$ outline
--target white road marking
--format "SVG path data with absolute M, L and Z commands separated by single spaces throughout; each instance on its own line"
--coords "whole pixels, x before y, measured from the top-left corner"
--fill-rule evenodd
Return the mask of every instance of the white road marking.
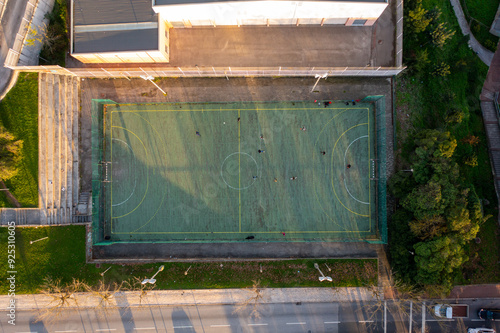
M 230 325 L 210 325 L 210 327 L 230 327 Z
M 305 322 L 300 322 L 296 323 L 285 323 L 288 325 L 303 325 L 307 323 Z
M 323 322 L 326 324 L 338 324 L 341 322 L 339 321 L 333 321 L 329 322 Z
M 359 321 L 359 323 L 372 323 L 375 321 L 371 320 L 368 320 L 364 321 Z
M 96 333 L 98 331 L 114 331 L 117 329 L 96 329 Z
M 153 330 L 156 328 L 154 327 L 149 327 L 145 328 L 133 328 L 136 330 Z
M 179 328 L 191 328 L 194 326 L 175 326 L 173 327 L 174 329 Z
M 65 331 L 55 331 L 55 333 L 65 333 L 74 332 L 78 332 L 75 330 L 67 330 Z
M 258 323 L 254 324 L 248 324 L 248 326 L 266 326 L 269 324 L 265 323 Z

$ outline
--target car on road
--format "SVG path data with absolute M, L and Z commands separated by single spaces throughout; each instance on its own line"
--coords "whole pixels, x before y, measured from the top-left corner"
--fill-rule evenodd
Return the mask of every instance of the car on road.
M 467 333 L 496 333 L 495 329 L 489 328 L 468 328 L 468 329 Z
M 487 309 L 483 308 L 478 311 L 478 316 L 480 319 L 489 320 L 500 320 L 500 309 Z

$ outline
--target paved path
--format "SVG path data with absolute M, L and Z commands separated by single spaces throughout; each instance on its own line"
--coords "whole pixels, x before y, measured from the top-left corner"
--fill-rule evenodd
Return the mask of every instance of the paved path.
M 470 47 L 487 66 L 490 66 L 493 58 L 493 53 L 482 46 L 475 38 L 471 32 L 461 6 L 459 0 L 450 0 L 452 6 L 454 10 L 456 16 L 463 35 L 469 35 L 470 39 L 468 43 Z
M 10 48 L 20 57 L 16 59 L 17 65 L 38 65 L 38 57 L 43 44 L 36 42 L 30 46 L 22 43 L 28 31 L 28 26 L 39 27 L 43 25 L 43 23 L 48 24 L 48 19 L 44 16 L 52 11 L 55 0 L 17 0 L 13 1 L 6 1 L 0 9 L 0 83 L 0 101 L 14 85 L 17 80 L 17 72 L 4 67 Z
M 129 306 L 139 306 L 147 304 L 180 306 L 184 305 L 213 304 L 241 304 L 256 296 L 256 292 L 249 289 L 199 289 L 195 290 L 173 290 L 151 291 L 141 298 L 140 291 L 132 292 L 118 292 L 111 301 L 111 306 L 121 306 L 125 304 Z M 351 301 L 377 301 L 376 297 L 367 288 L 339 288 L 335 290 L 331 288 L 267 288 L 259 290 L 259 303 L 269 304 L 302 302 L 307 303 L 317 303 Z M 16 310 L 28 310 L 44 308 L 55 300 L 51 297 L 41 294 L 16 295 Z M 78 293 L 74 295 L 79 308 L 94 308 L 100 303 L 100 298 L 88 293 Z M 10 297 L 6 295 L 0 295 L 0 305 L 9 304 Z

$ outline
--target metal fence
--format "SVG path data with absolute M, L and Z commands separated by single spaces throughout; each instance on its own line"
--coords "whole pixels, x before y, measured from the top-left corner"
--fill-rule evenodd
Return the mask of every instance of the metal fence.
M 310 77 L 333 76 L 385 77 L 394 76 L 401 72 L 405 67 L 371 67 L 367 66 L 363 67 L 197 67 L 176 67 L 166 66 L 107 68 L 97 68 L 93 67 L 79 68 L 65 68 L 58 66 L 6 66 L 14 70 L 33 72 L 46 72 L 90 78 L 135 78 L 143 76 L 164 77 L 224 77 L 228 78 L 233 77 L 295 77 L 306 76 Z
M 380 243 L 387 244 L 388 240 L 387 221 L 387 155 L 386 132 L 386 115 L 385 96 L 368 96 L 361 101 L 364 102 L 371 102 L 375 104 L 375 132 L 376 140 L 375 149 L 376 153 L 375 168 L 375 179 L 377 183 L 376 199 L 377 223 Z

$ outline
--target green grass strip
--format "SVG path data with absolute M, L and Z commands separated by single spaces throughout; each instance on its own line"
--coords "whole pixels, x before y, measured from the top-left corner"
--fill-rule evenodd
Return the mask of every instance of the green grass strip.
M 241 262 L 159 263 L 150 264 L 110 265 L 105 264 L 98 268 L 93 264 L 85 264 L 85 226 L 65 226 L 63 227 L 44 227 L 16 228 L 16 293 L 38 293 L 46 277 L 61 279 L 62 284 L 70 283 L 74 278 L 94 286 L 102 279 L 100 273 L 111 267 L 104 275 L 105 284 L 120 283 L 127 280 L 132 282 L 134 277 L 141 279 L 150 278 L 157 270 L 160 265 L 165 265 L 165 269 L 157 275 L 156 289 L 175 289 L 236 288 L 251 287 L 254 280 L 259 280 L 262 287 L 325 287 L 329 286 L 350 287 L 372 285 L 377 283 L 377 259 L 350 260 L 332 259 L 312 260 L 308 259 L 260 262 L 249 261 Z M 0 228 L 0 279 L 5 282 L 9 271 L 7 258 L 8 228 Z M 333 284 L 329 282 L 318 282 L 319 273 L 313 268 L 316 261 L 324 274 L 333 277 Z M 0 294 L 6 294 L 9 286 L 5 283 L 0 286 Z M 30 241 L 46 238 L 30 245 Z M 190 267 L 188 275 L 183 274 Z M 262 273 L 259 272 L 262 264 Z
M 0 103 L 0 121 L 6 129 L 18 139 L 23 140 L 23 147 L 22 152 L 23 158 L 18 165 L 19 171 L 17 175 L 6 182 L 7 187 L 20 203 L 22 207 L 38 207 L 38 73 L 20 73 L 17 83 Z M 7 201 L 4 193 L 0 192 L 0 207 L 9 207 L 11 206 Z

